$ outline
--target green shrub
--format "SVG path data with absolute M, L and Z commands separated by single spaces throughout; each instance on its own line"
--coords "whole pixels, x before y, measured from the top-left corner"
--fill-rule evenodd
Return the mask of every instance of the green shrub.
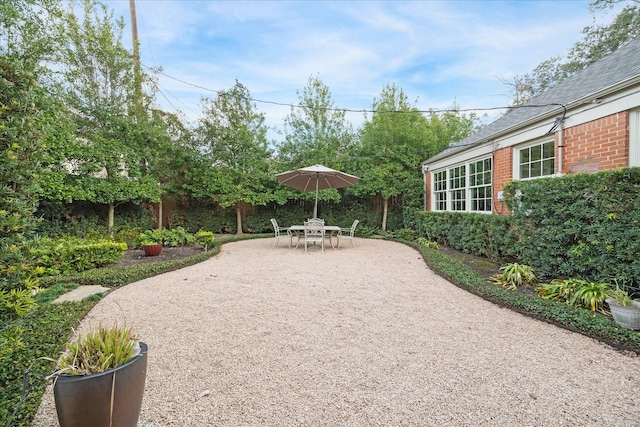
M 195 244 L 196 240 L 194 235 L 188 232 L 182 227 L 176 227 L 171 229 L 163 229 L 161 234 L 163 243 L 164 246 L 175 247 L 189 245 Z
M 568 303 L 572 300 L 575 293 L 586 281 L 575 279 L 556 279 L 547 284 L 542 284 L 537 287 L 537 292 L 542 298 L 561 302 Z
M 415 230 L 413 230 L 404 228 L 399 230 L 398 230 L 393 233 L 394 237 L 401 240 L 412 241 L 416 239 L 416 234 Z
M 430 241 L 434 241 L 461 251 L 467 253 L 484 256 L 493 261 L 505 260 L 513 257 L 517 236 L 513 230 L 510 217 L 506 216 L 453 212 L 421 212 L 415 214 L 416 225 L 418 234 L 425 237 Z
M 114 240 L 117 242 L 126 243 L 128 248 L 133 248 L 137 247 L 137 240 L 142 230 L 138 228 L 131 229 L 126 229 L 120 230 L 115 232 L 114 236 Z
M 136 340 L 130 327 L 115 327 L 107 328 L 100 325 L 90 332 L 77 338 L 75 342 L 68 343 L 66 349 L 57 362 L 55 374 L 80 375 L 89 375 L 103 372 L 122 365 L 131 360 L 136 354 Z
M 151 246 L 163 243 L 163 231 L 156 229 L 154 230 L 147 230 L 140 232 L 137 241 L 136 247 Z
M 152 230 L 146 230 L 139 233 L 135 247 L 139 247 L 153 245 L 161 243 L 165 246 L 170 247 L 176 247 L 180 246 L 191 245 L 195 243 L 196 239 L 194 235 L 188 232 L 183 227 L 177 227 L 171 230 L 167 229 L 159 230 L 158 229 Z
M 435 249 L 439 249 L 441 247 L 440 246 L 437 242 L 431 241 L 423 237 L 421 237 L 416 240 L 416 242 L 422 246 L 429 248 Z
M 606 297 L 612 299 L 619 305 L 624 307 L 628 307 L 632 306 L 632 302 L 633 300 L 630 296 L 628 292 L 622 289 L 618 286 L 616 286 L 616 289 L 610 289 Z
M 205 252 L 213 245 L 215 241 L 215 237 L 213 232 L 209 231 L 201 230 L 196 233 L 195 237 L 198 244 L 199 244 L 205 248 Z
M 41 244 L 38 248 L 32 249 L 31 254 L 34 258 L 37 265 L 45 270 L 45 275 L 52 275 L 71 272 L 79 272 L 94 268 L 101 267 L 117 263 L 123 257 L 128 245 L 124 243 L 118 243 L 111 240 L 91 241 L 74 238 L 68 238 L 55 241 L 52 239 L 42 239 Z
M 578 277 L 594 282 L 615 282 L 622 285 L 638 287 L 640 280 L 640 205 L 640 168 L 635 167 L 592 174 L 574 174 L 558 177 L 512 182 L 505 186 L 505 199 L 512 212 L 513 225 L 520 237 L 515 246 L 520 261 L 533 266 L 540 275 L 548 277 Z
M 520 287 L 533 287 L 537 282 L 537 277 L 532 267 L 526 265 L 515 263 L 510 263 L 500 268 L 500 272 L 491 278 L 492 281 L 497 284 L 511 290 L 515 290 Z
M 592 311 L 597 311 L 604 312 L 604 302 L 610 290 L 610 284 L 603 282 L 590 282 L 585 279 L 568 279 L 554 280 L 549 284 L 543 284 L 538 287 L 537 291 L 542 298 L 563 302 L 567 304 L 588 309 Z

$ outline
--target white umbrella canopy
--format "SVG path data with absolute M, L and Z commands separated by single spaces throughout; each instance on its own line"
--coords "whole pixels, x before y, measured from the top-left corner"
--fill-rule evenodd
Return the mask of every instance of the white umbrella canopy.
M 323 189 L 342 188 L 354 185 L 359 181 L 358 177 L 333 169 L 320 165 L 315 165 L 281 173 L 276 175 L 279 182 L 292 188 L 305 192 L 315 190 L 316 194 L 314 209 L 314 217 L 317 217 L 318 191 Z

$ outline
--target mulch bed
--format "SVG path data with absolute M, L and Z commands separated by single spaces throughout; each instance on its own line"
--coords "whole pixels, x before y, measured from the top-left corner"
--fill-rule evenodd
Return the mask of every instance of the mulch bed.
M 204 247 L 197 245 L 190 245 L 192 246 L 168 247 L 163 247 L 161 253 L 157 256 L 146 256 L 144 250 L 126 250 L 124 256 L 114 267 L 126 267 L 140 264 L 165 261 L 186 258 L 204 252 Z

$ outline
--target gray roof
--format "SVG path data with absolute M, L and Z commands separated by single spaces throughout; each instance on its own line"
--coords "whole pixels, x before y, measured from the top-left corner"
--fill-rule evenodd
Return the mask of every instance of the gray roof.
M 569 106 L 577 101 L 599 94 L 613 87 L 640 76 L 640 38 L 636 38 L 622 46 L 604 58 L 575 73 L 575 74 L 537 96 L 519 108 L 512 108 L 504 115 L 475 133 L 453 144 L 448 148 L 423 163 L 434 161 L 459 151 L 463 151 L 466 147 L 488 142 L 493 138 L 506 131 L 516 128 L 537 118 L 545 117 L 552 113 L 561 115 L 563 111 L 562 105 Z

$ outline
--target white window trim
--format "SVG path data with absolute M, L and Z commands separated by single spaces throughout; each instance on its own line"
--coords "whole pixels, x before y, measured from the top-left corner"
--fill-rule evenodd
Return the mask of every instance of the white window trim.
M 492 155 L 486 156 L 487 155 L 475 158 L 459 163 L 454 164 L 437 170 L 431 171 L 432 175 L 430 192 L 431 192 L 431 211 L 436 212 L 464 212 L 490 214 L 492 213 L 493 209 L 488 211 L 475 211 L 471 210 L 471 189 L 469 185 L 469 166 L 470 164 L 484 161 L 488 159 L 491 160 L 491 193 L 493 193 L 494 164 Z M 465 166 L 465 182 L 463 187 L 465 195 L 465 210 L 452 210 L 452 200 L 450 184 L 450 177 L 449 172 L 461 166 Z M 446 174 L 446 210 L 437 210 L 437 204 L 435 186 L 435 175 L 444 171 Z M 493 205 L 493 196 L 492 198 L 492 207 Z
M 555 169 L 557 169 L 558 163 L 555 140 L 555 135 L 553 136 L 546 136 L 545 138 L 541 138 L 519 145 L 512 147 L 512 159 L 513 163 L 512 168 L 512 176 L 514 180 L 530 180 L 550 177 L 555 176 Z M 554 173 L 549 175 L 543 175 L 539 177 L 535 177 L 523 178 L 520 177 L 520 151 L 534 146 L 538 146 L 550 142 L 554 142 Z

